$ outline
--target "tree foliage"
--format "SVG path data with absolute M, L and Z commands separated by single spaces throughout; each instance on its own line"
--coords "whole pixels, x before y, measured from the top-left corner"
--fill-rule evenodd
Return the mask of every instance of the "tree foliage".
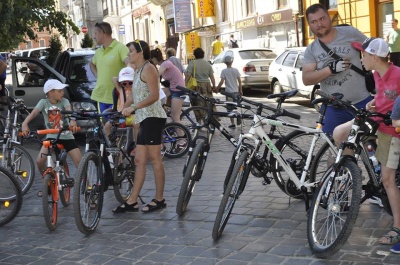
M 27 36 L 32 40 L 36 39 L 35 31 L 42 31 L 50 29 L 55 29 L 63 36 L 67 38 L 69 29 L 71 29 L 77 33 L 80 33 L 79 29 L 67 16 L 64 12 L 56 10 L 56 0 L 2 0 L 0 3 L 0 50 L 8 50 L 17 47 L 20 42 L 23 42 L 25 37 Z
M 56 34 L 50 37 L 50 46 L 49 55 L 47 59 L 48 64 L 52 66 L 54 63 L 57 57 L 60 53 L 62 49 L 62 45 L 58 35 Z
M 92 48 L 93 46 L 94 41 L 93 40 L 89 35 L 87 32 L 84 36 L 84 37 L 81 42 L 81 48 Z

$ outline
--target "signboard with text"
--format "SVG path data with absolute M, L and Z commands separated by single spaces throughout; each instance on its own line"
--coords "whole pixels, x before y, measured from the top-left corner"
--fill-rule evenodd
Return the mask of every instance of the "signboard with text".
M 192 29 L 192 25 L 191 6 L 191 0 L 175 0 L 173 1 L 174 5 L 174 11 L 175 17 L 174 21 L 175 25 L 175 31 L 176 33 L 188 31 Z
M 197 0 L 197 11 L 198 18 L 203 18 L 208 17 L 215 16 L 214 7 L 214 0 Z
M 200 39 L 197 33 L 198 32 L 191 32 L 185 36 L 186 46 L 186 50 L 187 58 L 190 59 L 194 59 L 193 50 L 199 47 L 200 47 Z

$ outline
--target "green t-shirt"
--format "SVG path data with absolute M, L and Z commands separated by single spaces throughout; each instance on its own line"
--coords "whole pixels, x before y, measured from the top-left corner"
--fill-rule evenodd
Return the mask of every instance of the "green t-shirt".
M 97 71 L 97 81 L 96 86 L 92 92 L 91 99 L 99 102 L 111 104 L 113 103 L 112 95 L 112 91 L 114 87 L 112 77 L 118 76 L 121 69 L 126 66 L 124 60 L 128 55 L 129 50 L 126 46 L 114 39 L 110 46 L 105 49 L 102 47 L 96 50 L 94 57 L 92 59 L 92 63 L 96 65 Z
M 47 129 L 58 129 L 63 128 L 63 125 L 69 125 L 69 123 L 65 117 L 60 112 L 66 109 L 64 108 L 71 105 L 68 99 L 64 98 L 63 97 L 62 101 L 55 104 L 50 103 L 49 99 L 41 99 L 38 103 L 35 108 L 42 112 L 44 118 L 44 122 Z M 73 133 L 68 130 L 61 133 L 59 140 L 60 139 L 74 139 Z M 55 139 L 57 134 L 47 134 L 45 138 L 51 138 Z
M 400 29 L 396 30 L 394 30 L 390 32 L 389 33 L 388 43 L 390 52 L 400 52 Z

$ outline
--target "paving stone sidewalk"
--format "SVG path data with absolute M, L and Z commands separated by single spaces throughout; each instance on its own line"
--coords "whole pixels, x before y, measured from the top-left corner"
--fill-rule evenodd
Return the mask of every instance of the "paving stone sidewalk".
M 212 146 L 202 179 L 196 186 L 186 213 L 181 218 L 174 212 L 182 180 L 182 166 L 186 157 L 175 159 L 165 159 L 166 177 L 165 196 L 168 208 L 155 213 L 127 213 L 115 215 L 111 211 L 117 204 L 112 191 L 107 191 L 101 220 L 96 232 L 89 236 L 85 236 L 78 231 L 73 216 L 73 204 L 66 208 L 60 207 L 58 225 L 55 231 L 51 232 L 46 228 L 42 214 L 41 198 L 35 196 L 41 185 L 41 179 L 38 172 L 34 185 L 25 197 L 23 207 L 18 217 L 12 222 L 0 229 L 0 264 L 202 264 L 236 265 L 247 264 L 330 264 L 341 265 L 400 264 L 400 255 L 390 254 L 388 246 L 381 246 L 376 241 L 392 226 L 392 218 L 377 206 L 367 202 L 362 205 L 358 219 L 350 238 L 341 251 L 327 259 L 318 259 L 313 256 L 308 246 L 306 235 L 306 225 L 307 219 L 304 202 L 290 199 L 281 192 L 275 183 L 265 186 L 261 184 L 262 179 L 250 176 L 247 186 L 237 203 L 221 238 L 216 243 L 211 236 L 212 229 L 222 194 L 222 187 L 233 146 L 217 132 Z M 314 127 L 317 117 L 316 112 L 312 109 L 288 103 L 284 107 L 302 115 L 301 124 Z M 147 177 L 141 195 L 147 203 L 154 197 L 154 183 L 152 169 L 149 164 Z M 39 147 L 34 144 L 26 144 L 35 158 Z M 238 128 L 232 132 L 240 133 Z

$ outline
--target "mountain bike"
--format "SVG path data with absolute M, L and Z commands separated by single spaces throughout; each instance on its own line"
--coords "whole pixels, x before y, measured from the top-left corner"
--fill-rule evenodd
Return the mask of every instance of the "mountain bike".
M 34 180 L 35 172 L 35 164 L 30 154 L 22 145 L 22 139 L 19 134 L 22 122 L 29 113 L 23 99 L 8 97 L 6 101 L 0 101 L 0 105 L 4 105 L 7 106 L 7 117 L 0 115 L 1 124 L 4 125 L 2 132 L 3 134 L 0 142 L 2 146 L 0 152 L 1 162 L 1 166 L 9 169 L 16 177 L 21 186 L 23 194 L 26 194 L 32 185 Z
M 46 161 L 46 168 L 43 174 L 42 195 L 41 193 L 43 209 L 43 214 L 47 228 L 51 231 L 56 229 L 58 218 L 58 201 L 60 201 L 64 207 L 70 206 L 71 189 L 74 185 L 74 180 L 69 173 L 69 167 L 67 161 L 67 151 L 65 150 L 63 145 L 58 142 L 62 132 L 70 129 L 68 126 L 61 129 L 48 129 L 33 131 L 29 132 L 28 137 L 34 137 L 43 147 L 47 148 Z M 56 139 L 41 139 L 39 135 L 46 135 L 49 134 L 56 134 Z M 53 153 L 55 157 L 53 161 Z
M 339 251 L 350 235 L 357 218 L 361 203 L 373 196 L 381 199 L 385 210 L 390 213 L 390 205 L 384 188 L 381 182 L 380 172 L 375 172 L 373 164 L 364 145 L 375 144 L 370 137 L 376 138 L 375 134 L 380 123 L 373 120 L 370 117 L 378 117 L 387 124 L 391 123 L 389 114 L 372 113 L 364 109 L 358 109 L 350 103 L 337 98 L 333 95 L 331 95 L 318 91 L 319 95 L 353 111 L 356 115 L 347 141 L 340 144 L 337 155 L 335 155 L 333 163 L 326 165 L 326 161 L 322 160 L 323 154 L 327 153 L 327 148 L 321 149 L 315 160 L 315 165 L 323 163 L 327 170 L 322 176 L 310 207 L 307 228 L 308 241 L 311 249 L 317 257 L 327 257 Z M 361 159 L 368 175 L 368 182 L 362 186 L 362 178 L 360 169 L 356 162 Z M 342 155 L 343 151 L 347 148 L 354 150 L 355 156 Z M 399 186 L 400 179 L 397 174 L 397 181 Z M 362 197 L 362 189 L 366 193 Z
M 12 221 L 18 214 L 22 206 L 23 199 L 23 195 L 21 187 L 18 181 L 14 175 L 7 169 L 0 166 L 0 227 Z
M 162 132 L 162 136 L 161 140 L 162 144 L 162 153 L 165 157 L 172 158 L 177 158 L 181 157 L 187 153 L 192 139 L 191 135 L 187 127 L 182 124 L 173 122 L 169 122 L 164 125 Z
M 104 192 L 107 191 L 109 186 L 113 187 L 114 194 L 117 200 L 121 203 L 126 202 L 130 197 L 133 184 L 135 167 L 133 160 L 130 156 L 132 148 L 133 135 L 128 128 L 118 128 L 118 121 L 122 116 L 120 112 L 109 112 L 100 114 L 93 112 L 77 112 L 75 113 L 67 112 L 77 119 L 88 119 L 93 124 L 93 128 L 87 131 L 86 136 L 85 153 L 78 167 L 73 202 L 74 200 L 74 214 L 75 222 L 80 232 L 87 234 L 93 233 L 98 225 L 101 215 L 103 206 Z M 108 121 L 113 125 L 109 137 L 106 136 L 101 118 L 108 117 Z
M 284 180 L 285 189 L 288 194 L 297 196 L 301 195 L 304 198 L 306 210 L 309 208 L 309 192 L 319 183 L 315 182 L 310 182 L 309 170 L 318 142 L 320 141 L 329 143 L 333 148 L 334 145 L 326 134 L 322 131 L 320 122 L 315 129 L 277 119 L 274 116 L 272 119 L 255 113 L 253 116 L 253 121 L 248 133 L 244 134 L 240 134 L 238 144 L 234 152 L 233 157 L 229 168 L 233 168 L 230 174 L 226 175 L 224 193 L 221 201 L 214 224 L 212 236 L 215 241 L 220 237 L 228 221 L 236 201 L 244 190 L 250 173 L 254 167 L 265 176 L 269 173 L 277 172 L 281 175 L 284 171 L 289 178 Z M 272 140 L 266 132 L 264 127 L 268 125 L 276 126 L 278 128 L 286 128 L 303 132 L 307 135 L 312 135 L 311 139 L 304 139 L 301 144 L 291 144 L 289 140 L 285 137 L 281 139 L 274 144 Z M 260 149 L 262 145 L 269 156 L 263 156 L 262 164 L 258 158 Z M 283 151 L 290 150 L 301 158 L 291 157 L 287 157 Z M 285 116 L 299 116 L 296 114 L 290 113 Z M 246 103 L 252 102 L 246 99 Z M 284 145 L 282 141 L 287 141 Z

